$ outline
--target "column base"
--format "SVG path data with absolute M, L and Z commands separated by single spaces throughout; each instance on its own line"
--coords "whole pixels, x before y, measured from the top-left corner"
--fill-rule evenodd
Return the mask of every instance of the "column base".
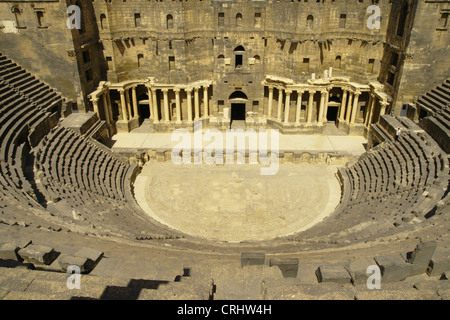
M 125 120 L 118 120 L 116 123 L 117 134 L 118 133 L 128 133 L 132 130 L 130 130 L 129 121 Z
M 128 133 L 133 130 L 139 127 L 140 125 L 140 118 L 138 117 L 134 118 L 133 118 L 127 121 L 125 120 L 118 120 L 116 123 L 117 132 L 120 133 Z

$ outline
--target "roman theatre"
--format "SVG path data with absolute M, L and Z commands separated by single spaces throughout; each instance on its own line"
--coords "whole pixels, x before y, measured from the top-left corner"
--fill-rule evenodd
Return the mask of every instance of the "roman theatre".
M 389 0 L 163 0 L 0 0 L 0 300 L 50 299 L 211 300 L 330 299 L 345 300 L 412 299 L 448 300 L 450 296 L 450 195 L 449 191 L 450 109 L 449 1 Z M 68 274 L 81 274 L 82 286 L 75 291 L 67 281 Z M 383 290 L 371 290 L 371 269 Z

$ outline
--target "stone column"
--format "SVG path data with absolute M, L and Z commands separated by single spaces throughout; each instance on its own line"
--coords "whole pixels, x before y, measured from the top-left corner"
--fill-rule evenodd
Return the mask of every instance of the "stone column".
M 282 108 L 281 110 L 283 95 L 283 93 L 281 88 L 279 88 L 278 91 L 279 91 L 278 98 L 278 102 L 277 119 L 279 121 L 281 121 L 281 114 Z
M 121 102 L 122 115 L 122 119 L 125 121 L 128 121 L 128 117 L 126 103 L 125 94 L 125 90 L 123 89 L 119 89 L 120 96 Z
M 200 118 L 199 113 L 199 91 L 198 93 L 199 88 L 197 87 L 195 87 L 194 90 L 194 102 L 195 112 L 195 116 L 194 120 L 198 120 Z
M 162 90 L 164 97 L 164 117 L 166 122 L 169 122 L 170 120 L 169 113 L 169 109 L 168 92 L 169 89 L 164 88 L 166 89 L 162 89 Z
M 347 99 L 347 90 L 343 90 L 343 95 L 340 107 L 339 114 L 339 119 L 342 120 L 344 119 L 345 115 L 345 110 Z
M 177 118 L 176 123 L 181 123 L 181 114 L 180 97 L 180 89 L 174 89 L 175 94 L 176 98 L 176 114 Z
M 328 111 L 329 99 L 330 93 L 328 89 L 327 88 L 324 107 L 323 119 L 324 118 L 326 122 L 327 120 L 327 115 Z
M 127 89 L 125 89 L 125 98 L 127 109 L 128 118 L 130 119 L 131 117 L 131 104 L 129 94 L 129 88 Z
M 353 106 L 352 110 L 351 119 L 350 123 L 354 124 L 356 120 L 356 116 L 358 112 L 358 105 L 360 92 L 355 92 L 354 97 Z
M 323 123 L 323 117 L 324 107 L 326 91 L 321 91 L 320 108 L 319 106 L 318 117 L 318 123 L 321 124 Z
M 204 109 L 204 113 L 203 117 L 208 117 L 209 110 L 208 91 L 208 86 L 204 86 L 203 89 L 203 93 Z
M 136 92 L 136 86 L 133 86 L 132 89 L 132 95 L 133 111 L 134 115 L 133 116 L 134 118 L 139 117 L 138 107 L 137 103 Z
M 110 96 L 110 92 L 109 89 L 105 94 L 107 99 L 107 103 L 110 119 L 111 124 L 114 121 L 113 116 L 113 112 L 111 102 Z
M 269 91 L 268 106 L 268 118 L 271 118 L 272 116 L 272 112 L 273 96 L 273 90 L 274 88 L 270 86 L 268 87 Z
M 287 123 L 289 122 L 290 103 L 290 96 L 292 92 L 293 91 L 287 90 L 285 90 L 286 97 L 285 104 L 285 109 L 284 122 Z
M 192 122 L 192 89 L 185 89 L 187 93 L 187 108 L 188 118 L 188 122 Z
M 300 123 L 301 107 L 302 101 L 302 97 L 303 91 L 298 90 L 297 93 L 297 101 L 296 118 L 295 122 L 296 124 Z
M 312 118 L 313 104 L 314 94 L 315 92 L 311 90 L 309 90 L 309 98 L 307 112 L 307 123 L 311 123 L 312 122 Z
M 366 107 L 366 112 L 364 122 L 365 127 L 368 127 L 369 119 L 370 118 L 370 114 L 372 111 L 372 107 L 373 95 L 371 94 L 369 94 L 369 99 L 368 103 Z
M 373 121 L 374 111 L 376 104 L 376 100 L 377 102 L 376 96 L 373 96 L 372 98 L 372 102 L 371 109 L 369 117 L 367 126 L 370 128 L 370 124 L 371 125 Z
M 102 94 L 103 109 L 104 109 L 105 118 L 108 128 L 110 124 L 110 122 L 109 107 L 107 103 L 107 99 L 106 96 L 107 92 L 106 92 Z
M 97 115 L 100 120 L 100 116 L 98 108 L 98 99 L 99 101 L 98 97 L 95 97 L 91 99 L 93 106 L 94 111 Z
M 149 109 L 150 119 L 153 119 L 153 115 L 154 113 L 152 99 L 151 88 L 148 86 L 147 85 L 148 97 Z
M 351 107 L 353 99 L 353 92 L 350 92 L 349 94 L 346 110 L 346 112 L 345 120 L 348 124 L 350 121 L 350 115 L 352 107 Z
M 151 89 L 152 95 L 152 102 L 154 110 L 153 115 L 155 124 L 159 122 L 159 113 L 157 100 L 157 96 L 156 89 L 152 88 L 154 89 Z

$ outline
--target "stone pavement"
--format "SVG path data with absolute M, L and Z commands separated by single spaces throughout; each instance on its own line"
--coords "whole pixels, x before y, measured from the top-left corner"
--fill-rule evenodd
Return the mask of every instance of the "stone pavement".
M 361 136 L 322 135 L 288 135 L 279 133 L 279 147 L 280 151 L 292 151 L 301 150 L 313 152 L 321 152 L 348 153 L 354 156 L 358 156 L 366 151 L 364 145 L 368 141 Z M 140 131 L 128 133 L 119 133 L 112 137 L 108 144 L 114 151 L 130 149 L 131 150 L 144 149 L 170 149 L 177 145 L 179 140 L 171 141 L 172 133 L 143 133 Z M 270 144 L 271 130 L 268 131 L 269 148 Z M 203 147 L 208 146 L 209 142 L 205 140 Z M 194 141 L 193 134 L 191 134 L 191 141 Z M 224 141 L 223 146 L 227 145 Z
M 336 166 L 322 164 L 315 165 L 307 164 L 280 164 L 278 173 L 270 176 L 260 176 L 260 165 L 240 164 L 227 164 L 220 166 L 202 164 L 198 165 L 190 164 L 177 165 L 170 163 L 147 162 L 135 183 L 135 196 L 142 209 L 157 221 L 188 234 L 214 240 L 236 242 L 244 241 L 267 240 L 301 231 L 320 221 L 334 210 L 339 203 L 341 194 L 339 184 L 335 176 Z

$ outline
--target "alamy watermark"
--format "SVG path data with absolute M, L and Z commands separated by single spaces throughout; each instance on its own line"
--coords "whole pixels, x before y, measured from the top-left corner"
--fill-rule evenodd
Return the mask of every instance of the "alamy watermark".
M 368 278 L 366 282 L 367 288 L 371 290 L 375 289 L 380 290 L 381 288 L 381 271 L 379 266 L 377 265 L 371 265 L 367 268 L 366 272 L 367 274 L 371 274 Z
M 67 8 L 66 12 L 70 14 L 69 18 L 67 19 L 66 24 L 69 29 L 81 29 L 81 10 L 79 6 L 75 5 L 71 5 Z
M 71 274 L 66 281 L 67 288 L 70 290 L 74 290 L 75 289 L 80 290 L 81 288 L 81 270 L 79 266 L 75 265 L 69 265 L 67 269 L 67 274 Z
M 209 129 L 202 131 L 202 121 L 194 121 L 194 133 L 192 134 L 186 129 L 177 129 L 172 132 L 171 139 L 172 142 L 178 142 L 172 149 L 171 154 L 172 162 L 177 165 L 182 164 L 201 164 L 203 163 L 211 165 L 216 164 L 220 165 L 224 164 L 224 155 L 225 157 L 225 164 L 245 164 L 247 155 L 249 164 L 261 164 L 260 175 L 274 175 L 278 172 L 279 166 L 279 131 L 275 129 L 270 130 L 262 129 L 257 131 L 254 129 L 249 129 L 245 131 L 241 129 L 227 129 L 225 134 L 217 129 Z M 269 147 L 269 131 L 270 133 L 270 150 Z M 204 141 L 208 144 L 203 148 Z
M 372 13 L 372 15 L 368 17 L 367 21 L 366 22 L 366 26 L 371 30 L 375 29 L 379 30 L 381 27 L 381 10 L 379 6 L 375 5 L 371 5 L 367 8 L 366 12 L 368 13 Z

